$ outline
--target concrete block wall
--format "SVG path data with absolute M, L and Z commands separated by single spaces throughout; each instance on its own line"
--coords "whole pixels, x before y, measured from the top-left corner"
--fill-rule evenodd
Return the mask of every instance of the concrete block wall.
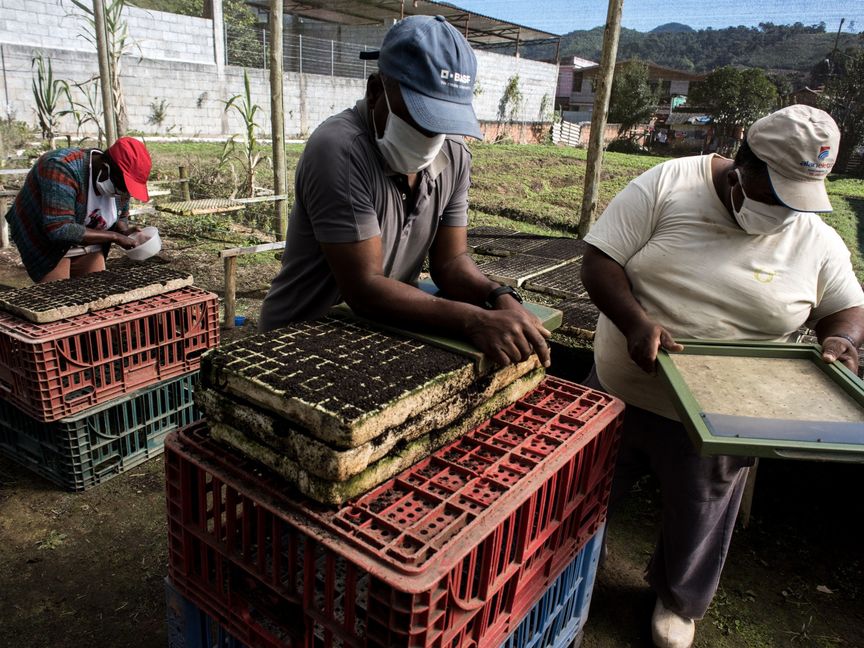
M 85 13 L 68 0 L 0 0 L 0 43 L 81 52 L 95 52 L 95 46 L 82 34 L 91 33 Z M 132 54 L 148 58 L 214 64 L 214 54 L 212 21 L 206 19 L 126 7 L 123 16 L 127 22 L 130 35 L 136 46 L 131 49 Z
M 121 72 L 131 130 L 149 133 L 200 136 L 225 135 L 242 132 L 242 121 L 233 111 L 224 114 L 224 100 L 243 91 L 243 69 L 226 65 L 221 76 L 214 60 L 212 25 L 210 20 L 128 8 L 127 21 L 140 49 L 123 58 Z M 26 12 L 20 0 L 0 0 L 0 42 L 5 60 L 2 86 L 8 91 L 3 98 L 6 113 L 34 125 L 36 120 L 31 89 L 32 72 L 30 60 L 39 51 L 52 60 L 54 78 L 79 83 L 99 74 L 94 48 L 80 34 L 83 14 L 68 0 L 26 0 Z M 475 111 L 482 122 L 498 122 L 498 106 L 509 79 L 518 73 L 523 101 L 516 120 L 525 124 L 550 120 L 557 81 L 557 66 L 478 50 L 478 81 L 481 91 L 474 99 Z M 354 104 L 365 92 L 366 79 L 288 72 L 285 76 L 285 116 L 287 136 L 307 136 L 327 117 Z M 269 132 L 270 109 L 269 71 L 249 68 L 253 99 L 261 108 L 256 117 L 263 136 Z M 159 127 L 148 123 L 153 104 L 159 105 L 164 100 L 167 105 L 165 122 Z M 76 132 L 70 116 L 62 125 L 62 132 Z M 546 114 L 540 115 L 545 100 Z
M 511 77 L 518 74 L 519 80 L 518 87 L 523 96 L 522 106 L 517 115 L 517 121 L 524 122 L 551 121 L 558 78 L 558 65 L 481 51 L 476 51 L 478 66 L 478 79 L 481 89 L 479 95 L 475 95 L 474 102 L 475 111 L 481 121 L 494 121 L 498 119 L 499 104 Z M 544 103 L 545 96 L 545 114 L 541 114 L 541 107 Z

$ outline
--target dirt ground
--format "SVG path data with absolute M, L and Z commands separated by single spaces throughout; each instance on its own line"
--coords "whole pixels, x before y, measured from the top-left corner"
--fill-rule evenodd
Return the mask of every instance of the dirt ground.
M 160 647 L 166 645 L 163 579 L 167 571 L 163 462 L 157 458 L 82 494 L 66 493 L 0 456 L 0 648 Z M 864 554 L 862 538 L 864 468 L 858 465 L 765 461 L 761 462 L 750 526 L 737 529 L 719 593 L 708 616 L 698 624 L 697 648 L 816 646 L 864 647 Z M 609 529 L 610 556 L 598 575 L 584 644 L 586 648 L 637 648 L 650 645 L 648 622 L 654 601 L 641 576 L 656 535 L 658 490 L 648 479 L 612 516 Z M 221 293 L 222 270 L 214 251 L 225 244 L 202 245 L 200 240 L 167 237 L 161 260 L 193 271 L 197 285 Z M 253 317 L 278 263 L 270 254 L 239 266 L 238 313 Z M 14 251 L 0 251 L 0 285 L 26 285 L 27 279 Z M 572 380 L 581 371 L 561 356 L 550 372 Z M 123 259 L 112 257 L 111 265 L 122 265 Z

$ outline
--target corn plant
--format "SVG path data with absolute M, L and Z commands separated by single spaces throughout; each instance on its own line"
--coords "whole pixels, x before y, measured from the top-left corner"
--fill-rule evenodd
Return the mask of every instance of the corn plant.
M 256 115 L 261 108 L 252 101 L 249 77 L 247 72 L 244 68 L 244 91 L 223 102 L 225 105 L 224 112 L 228 113 L 232 109 L 238 114 L 244 125 L 244 131 L 240 156 L 242 160 L 245 177 L 238 189 L 246 196 L 253 197 L 254 193 L 255 170 L 264 159 L 260 152 L 256 151 L 258 144 L 255 133 L 259 126 L 255 120 Z M 226 144 L 226 149 L 223 153 L 222 158 L 227 159 L 229 151 L 235 150 L 236 142 L 233 135 Z
M 138 46 L 129 35 L 128 24 L 122 17 L 122 13 L 126 5 L 126 0 L 110 0 L 105 8 L 106 35 L 108 43 L 108 50 L 110 73 L 110 80 L 115 110 L 118 136 L 125 134 L 128 129 L 128 113 L 121 82 L 121 68 L 122 58 Z M 92 4 L 89 0 L 71 0 L 74 5 L 84 13 L 87 26 L 80 34 L 96 48 L 95 19 Z
M 31 67 L 35 69 L 35 73 L 32 79 L 32 90 L 36 106 L 37 116 L 43 139 L 49 140 L 50 148 L 54 149 L 59 121 L 62 116 L 62 111 L 58 110 L 60 101 L 64 96 L 68 96 L 68 85 L 64 80 L 54 79 L 51 58 L 45 59 L 39 52 L 31 61 Z
M 70 114 L 76 122 L 76 131 L 80 138 L 84 127 L 89 124 L 94 125 L 97 132 L 97 147 L 101 148 L 106 140 L 102 115 L 101 102 L 98 81 L 98 77 L 92 77 L 86 81 L 72 84 L 67 90 L 67 95 L 70 106 L 67 110 L 61 111 L 63 115 Z M 77 89 L 79 98 L 74 97 L 71 88 Z

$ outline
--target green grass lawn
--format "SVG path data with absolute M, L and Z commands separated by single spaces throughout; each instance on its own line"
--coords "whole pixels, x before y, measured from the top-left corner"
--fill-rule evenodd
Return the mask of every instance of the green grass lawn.
M 470 221 L 472 225 L 499 225 L 539 234 L 576 235 L 583 191 L 587 150 L 545 145 L 499 145 L 472 143 L 471 148 L 473 159 L 472 186 L 470 192 Z M 153 155 L 155 178 L 176 178 L 178 165 L 186 166 L 190 174 L 193 197 L 229 196 L 242 170 L 242 162 L 236 153 L 219 168 L 217 164 L 223 147 L 217 143 L 150 143 L 149 147 Z M 832 175 L 828 182 L 828 189 L 835 211 L 825 215 L 825 220 L 836 229 L 851 251 L 853 266 L 859 278 L 864 282 L 864 180 Z M 668 158 L 614 153 L 605 153 L 598 198 L 598 213 L 602 212 L 611 199 L 636 176 Z M 304 145 L 287 145 L 289 193 L 293 193 L 293 175 Z M 273 187 L 272 165 L 264 161 L 256 171 L 257 185 Z M 259 205 L 247 210 L 252 218 L 266 223 L 269 206 Z M 262 154 L 267 155 L 270 149 L 261 147 Z

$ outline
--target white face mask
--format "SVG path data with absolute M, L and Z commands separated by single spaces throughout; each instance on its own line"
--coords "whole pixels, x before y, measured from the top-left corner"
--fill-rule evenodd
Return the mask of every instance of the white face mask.
M 383 156 L 392 170 L 406 175 L 416 173 L 430 165 L 441 149 L 447 136 L 443 134 L 428 137 L 419 132 L 402 119 L 393 113 L 385 87 L 384 92 L 389 114 L 385 126 L 383 136 L 379 137 L 376 125 L 375 130 L 377 144 Z
M 740 209 L 736 209 L 730 193 L 730 199 L 732 203 L 733 214 L 738 224 L 748 235 L 766 235 L 775 233 L 784 228 L 793 221 L 798 212 L 782 205 L 770 205 L 750 199 L 744 191 L 740 170 L 736 168 L 735 170 L 744 200 Z
M 120 195 L 110 178 L 110 171 L 108 178 L 102 180 L 97 177 L 96 186 L 98 188 L 100 195 L 108 197 L 119 197 Z

